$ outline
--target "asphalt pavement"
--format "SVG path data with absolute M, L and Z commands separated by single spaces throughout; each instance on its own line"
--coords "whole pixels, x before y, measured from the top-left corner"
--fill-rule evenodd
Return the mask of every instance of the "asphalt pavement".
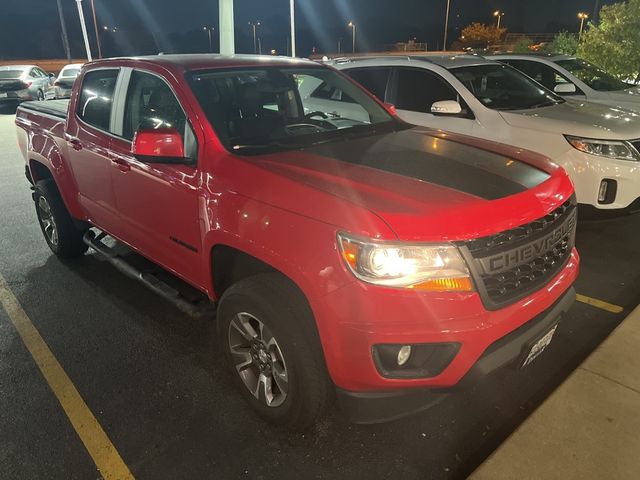
M 470 390 L 455 393 L 432 409 L 392 423 L 370 426 L 349 425 L 336 409 L 310 433 L 293 434 L 267 426 L 256 418 L 237 393 L 212 347 L 213 321 L 192 319 L 92 254 L 64 264 L 50 253 L 39 229 L 16 140 L 12 112 L 0 113 L 0 274 L 134 476 L 139 479 L 294 479 L 305 478 L 354 479 L 358 478 L 449 479 L 465 478 L 505 440 L 601 342 L 640 301 L 640 251 L 636 240 L 640 235 L 640 216 L 579 225 L 577 244 L 583 262 L 577 292 L 625 308 L 617 314 L 578 301 L 562 322 L 548 350 L 526 370 L 503 369 Z M 100 479 L 100 473 L 6 313 L 0 307 L 0 479 Z

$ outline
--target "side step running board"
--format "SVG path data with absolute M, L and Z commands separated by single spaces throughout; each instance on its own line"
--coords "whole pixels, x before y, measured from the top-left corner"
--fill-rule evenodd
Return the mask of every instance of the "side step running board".
M 172 303 L 179 309 L 190 316 L 199 318 L 215 316 L 215 308 L 212 302 L 207 298 L 203 296 L 202 300 L 194 302 L 186 298 L 176 289 L 166 283 L 150 272 L 144 272 L 135 268 L 130 264 L 114 249 L 104 244 L 102 241 L 108 235 L 102 231 L 96 236 L 94 231 L 90 230 L 85 233 L 83 239 L 84 243 L 88 245 L 101 255 L 119 271 L 129 277 L 140 282 L 148 288 Z

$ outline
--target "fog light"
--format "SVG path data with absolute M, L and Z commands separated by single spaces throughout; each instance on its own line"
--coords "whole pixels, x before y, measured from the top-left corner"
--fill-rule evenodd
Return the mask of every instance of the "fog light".
M 603 180 L 600 185 L 598 196 L 598 201 L 599 203 L 603 203 L 605 201 L 608 187 L 608 182 L 605 180 Z
M 612 179 L 603 179 L 600 184 L 598 194 L 598 204 L 610 204 L 614 202 L 616 197 L 617 191 L 617 181 Z
M 410 357 L 412 348 L 411 349 L 411 345 L 405 345 L 400 348 L 400 349 L 397 356 L 397 362 L 398 366 L 402 366 L 406 364 Z

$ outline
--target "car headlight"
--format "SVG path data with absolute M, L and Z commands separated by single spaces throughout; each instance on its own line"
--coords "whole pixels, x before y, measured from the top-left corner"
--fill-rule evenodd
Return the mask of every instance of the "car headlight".
M 568 142 L 576 149 L 589 154 L 624 160 L 639 161 L 640 155 L 636 149 L 629 143 L 625 141 L 614 141 L 589 139 L 565 135 Z
M 474 289 L 468 268 L 458 249 L 451 244 L 413 244 L 394 242 L 384 242 L 355 238 L 341 232 L 337 237 L 342 256 L 347 266 L 356 277 L 363 281 L 378 285 L 400 288 L 408 288 L 435 291 L 470 291 Z

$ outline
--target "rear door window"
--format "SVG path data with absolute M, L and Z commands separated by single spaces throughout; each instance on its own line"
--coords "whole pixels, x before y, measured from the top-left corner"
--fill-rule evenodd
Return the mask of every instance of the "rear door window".
M 397 85 L 395 99 L 392 101 L 398 109 L 415 112 L 426 113 L 431 113 L 431 108 L 434 102 L 449 100 L 461 102 L 459 96 L 453 88 L 437 75 L 427 70 L 416 68 L 401 68 L 397 70 Z
M 389 68 L 382 68 L 374 67 L 372 68 L 367 68 L 349 69 L 344 72 L 368 90 L 381 101 L 384 102 L 386 97 L 387 85 L 388 85 L 391 69 Z
M 110 131 L 110 123 L 114 92 L 119 72 L 119 69 L 101 69 L 88 72 L 84 76 L 77 108 L 77 114 L 85 123 L 105 131 Z

